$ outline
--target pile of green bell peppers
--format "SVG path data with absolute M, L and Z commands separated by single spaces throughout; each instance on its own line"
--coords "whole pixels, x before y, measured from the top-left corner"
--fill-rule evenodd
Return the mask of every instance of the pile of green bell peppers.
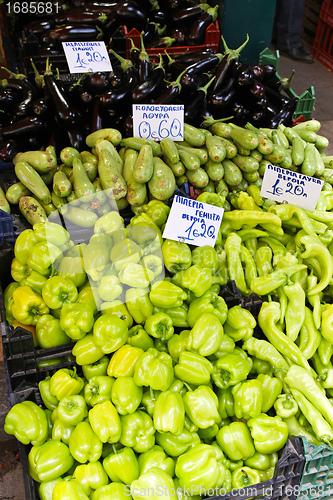
M 144 213 L 134 216 L 128 228 L 124 228 L 122 219 L 114 212 L 96 222 L 95 233 L 87 244 L 73 245 L 67 232 L 53 223 L 40 223 L 20 234 L 16 241 L 11 271 L 14 282 L 7 286 L 4 295 L 7 321 L 35 327 L 40 348 L 72 343 L 77 368 L 58 369 L 39 382 L 43 408 L 28 400 L 13 406 L 6 418 L 4 430 L 29 447 L 29 472 L 38 485 L 41 500 L 125 498 L 137 499 L 163 488 L 167 499 L 202 498 L 208 490 L 220 494 L 271 479 L 280 452 L 290 435 L 303 436 L 316 445 L 333 443 L 333 306 L 332 302 L 333 272 L 333 213 L 323 210 L 307 211 L 291 205 L 272 205 L 266 209 L 254 203 L 249 194 L 238 196 L 236 209 L 225 213 L 215 246 L 193 247 L 184 242 L 165 240 L 161 236 L 168 213 L 157 199 Z M 228 307 L 219 290 L 230 280 L 234 280 L 244 298 L 255 292 L 263 301 L 258 314 L 254 315 L 240 304 Z

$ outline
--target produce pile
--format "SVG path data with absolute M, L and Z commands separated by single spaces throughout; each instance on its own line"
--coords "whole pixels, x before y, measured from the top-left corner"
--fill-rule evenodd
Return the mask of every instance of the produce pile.
M 313 443 L 331 445 L 333 440 L 332 373 L 333 336 L 332 331 L 333 306 L 332 302 L 333 268 L 332 253 L 333 191 L 322 191 L 316 210 L 310 212 L 289 204 L 274 205 L 263 211 L 248 192 L 239 192 L 239 208 L 225 213 L 215 246 L 193 247 L 188 244 L 161 238 L 170 209 L 160 200 L 151 200 L 142 213 L 133 216 L 125 229 L 117 210 L 98 217 L 87 242 L 75 245 L 64 227 L 49 221 L 42 221 L 21 233 L 15 243 L 11 271 L 13 280 L 4 291 L 6 318 L 11 325 L 32 328 L 37 349 L 74 342 L 75 367 L 55 370 L 38 385 L 45 408 L 29 400 L 15 405 L 6 416 L 5 430 L 30 447 L 28 462 L 30 475 L 38 483 L 41 498 L 90 498 L 96 500 L 109 497 L 138 499 L 143 490 L 163 488 L 171 499 L 186 498 L 183 489 L 198 493 L 198 487 L 212 495 L 246 487 L 272 478 L 278 455 L 290 435 L 303 436 Z M 232 280 L 240 293 L 239 304 L 230 306 L 223 297 L 225 287 Z
M 59 219 L 59 212 L 67 224 L 71 223 L 85 227 L 93 227 L 98 217 L 113 209 L 115 203 L 122 214 L 142 213 L 150 199 L 168 201 L 178 186 L 186 191 L 193 189 L 192 197 L 200 196 L 201 201 L 224 207 L 225 211 L 243 207 L 245 192 L 254 197 L 254 209 L 261 207 L 267 208 L 276 202 L 260 197 L 260 190 L 266 166 L 270 164 L 295 171 L 324 180 L 323 190 L 332 191 L 332 157 L 324 155 L 329 140 L 320 134 L 320 122 L 316 120 L 305 121 L 293 127 L 279 125 L 277 129 L 256 128 L 250 124 L 240 127 L 232 123 L 207 118 L 202 129 L 185 123 L 184 130 L 184 141 L 173 142 L 169 137 L 159 141 L 130 137 L 123 138 L 118 129 L 101 129 L 87 136 L 85 142 L 88 149 L 80 151 L 68 145 L 60 151 L 61 165 L 57 165 L 57 160 L 53 146 L 48 146 L 45 151 L 27 151 L 18 154 L 13 158 L 17 182 L 0 190 L 0 207 L 9 214 L 16 205 L 31 225 L 48 217 Z

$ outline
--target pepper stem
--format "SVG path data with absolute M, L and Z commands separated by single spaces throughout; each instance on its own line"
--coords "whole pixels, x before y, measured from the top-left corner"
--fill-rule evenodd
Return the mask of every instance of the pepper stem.
M 134 66 L 133 65 L 132 61 L 129 60 L 124 58 L 118 54 L 112 49 L 110 49 L 110 51 L 120 62 L 122 70 L 125 71 L 130 67 Z
M 191 392 L 192 391 L 193 391 L 192 387 L 187 383 L 183 381 L 183 383 L 187 390 Z
M 117 448 L 116 448 L 115 444 L 112 444 L 113 453 L 116 454 L 118 454 Z

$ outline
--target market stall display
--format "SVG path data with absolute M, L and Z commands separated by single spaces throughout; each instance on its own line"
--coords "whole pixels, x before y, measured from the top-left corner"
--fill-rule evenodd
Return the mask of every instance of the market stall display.
M 222 35 L 220 48 L 203 46 L 209 29 L 217 29 L 217 6 L 192 2 L 191 6 L 169 0 L 159 2 L 160 9 L 151 8 L 150 2 L 121 1 L 101 12 L 96 4 L 77 1 L 54 17 L 23 26 L 44 43 L 45 67 L 34 67 L 34 77 L 11 73 L 2 82 L 2 160 L 13 162 L 2 170 L 0 200 L 2 222 L 13 218 L 20 223 L 2 235 L 1 326 L 7 388 L 11 407 L 5 422 L 5 431 L 18 439 L 28 500 L 140 498 L 153 494 L 167 499 L 240 498 L 296 498 L 303 493 L 313 498 L 330 495 L 333 450 L 332 369 L 332 221 L 333 196 L 332 157 L 325 154 L 329 139 L 320 134 L 320 121 L 295 117 L 298 98 L 290 89 L 293 76 L 281 78 L 274 63 L 245 65 L 240 58 L 248 39 L 237 49 L 228 48 Z M 113 73 L 93 72 L 68 84 L 52 64 L 61 36 L 70 38 L 83 18 L 90 31 L 123 33 L 125 53 L 121 53 L 110 40 L 109 51 Z M 176 198 L 203 211 L 206 205 L 225 212 L 214 244 L 201 246 L 163 236 Z M 130 107 L 134 104 L 184 104 L 184 140 L 135 138 Z M 261 193 L 263 178 L 269 168 L 302 176 L 322 188 L 313 210 L 289 203 L 279 203 Z M 311 467 L 319 471 L 322 458 L 327 466 L 320 482 L 308 481 Z

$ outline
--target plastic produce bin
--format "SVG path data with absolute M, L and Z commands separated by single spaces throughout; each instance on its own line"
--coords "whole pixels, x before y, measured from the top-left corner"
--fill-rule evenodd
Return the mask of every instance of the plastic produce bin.
M 333 449 L 326 445 L 317 446 L 308 442 L 304 437 L 302 439 L 304 450 L 305 462 L 303 474 L 300 482 L 299 495 L 298 499 L 316 500 L 320 498 L 331 499 L 333 495 Z

